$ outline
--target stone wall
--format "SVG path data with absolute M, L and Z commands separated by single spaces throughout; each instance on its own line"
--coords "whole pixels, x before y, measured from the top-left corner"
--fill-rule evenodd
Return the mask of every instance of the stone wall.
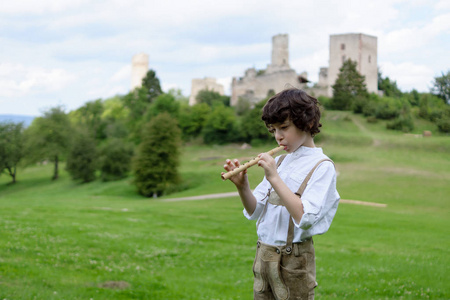
M 189 105 L 193 105 L 197 103 L 196 98 L 197 94 L 202 90 L 208 90 L 216 92 L 220 94 L 220 95 L 224 95 L 224 88 L 222 84 L 217 83 L 216 78 L 206 77 L 202 79 L 192 79 L 191 86 L 191 93 L 189 99 Z

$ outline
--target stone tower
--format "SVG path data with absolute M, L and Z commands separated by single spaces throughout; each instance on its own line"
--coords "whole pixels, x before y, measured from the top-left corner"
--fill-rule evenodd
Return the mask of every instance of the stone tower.
M 132 61 L 132 67 L 131 86 L 131 90 L 133 90 L 142 86 L 142 79 L 146 76 L 148 69 L 149 61 L 149 57 L 148 55 L 144 53 L 140 53 L 133 56 Z
M 271 64 L 269 64 L 266 70 L 267 73 L 270 73 L 283 70 L 290 70 L 289 61 L 289 41 L 288 34 L 279 34 L 272 37 L 272 49 Z
M 357 62 L 357 69 L 359 73 L 365 77 L 365 81 L 368 92 L 378 92 L 378 85 L 377 78 L 378 74 L 377 65 L 377 37 L 360 33 L 352 34 L 339 34 L 330 36 L 330 56 L 328 72 L 328 93 L 330 97 L 332 94 L 332 86 L 335 82 L 339 73 L 339 70 L 345 60 L 350 59 Z

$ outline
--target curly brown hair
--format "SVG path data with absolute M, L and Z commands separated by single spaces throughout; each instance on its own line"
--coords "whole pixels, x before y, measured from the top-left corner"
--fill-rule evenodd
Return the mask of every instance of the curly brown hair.
M 305 91 L 295 88 L 291 88 L 282 91 L 269 99 L 263 108 L 262 115 L 262 119 L 269 129 L 271 124 L 282 123 L 289 119 L 294 123 L 296 127 L 303 131 L 308 132 L 313 136 L 320 132 L 321 123 L 320 122 L 321 113 L 319 107 L 319 103 L 316 98 L 308 95 Z

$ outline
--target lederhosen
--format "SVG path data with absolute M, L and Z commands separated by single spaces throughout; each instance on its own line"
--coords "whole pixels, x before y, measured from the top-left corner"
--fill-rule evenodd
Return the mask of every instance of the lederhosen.
M 256 254 L 253 266 L 254 280 L 254 299 L 262 300 L 271 299 L 281 300 L 294 299 L 305 299 L 309 300 L 314 299 L 314 289 L 317 285 L 316 279 L 315 260 L 315 253 L 312 238 L 297 243 L 293 243 L 294 231 L 294 226 L 292 218 L 290 216 L 286 246 L 277 246 L 267 245 L 258 240 Z M 269 192 L 267 201 L 262 214 L 259 219 L 257 226 L 267 210 L 267 202 L 276 205 L 280 205 L 284 206 L 279 197 L 275 191 Z M 296 194 L 300 197 L 304 191 L 308 182 L 316 168 L 324 161 L 332 161 L 329 159 L 322 159 L 316 164 L 308 174 L 302 183 Z M 285 155 L 278 160 L 277 166 L 280 165 Z

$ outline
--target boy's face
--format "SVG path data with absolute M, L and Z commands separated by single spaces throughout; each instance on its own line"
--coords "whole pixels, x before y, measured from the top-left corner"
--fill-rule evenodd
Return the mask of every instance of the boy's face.
M 298 149 L 301 146 L 311 147 L 315 147 L 313 139 L 311 133 L 302 131 L 289 119 L 281 123 L 270 124 L 269 131 L 274 134 L 274 136 L 278 144 L 285 147 L 284 150 L 289 153 L 291 153 Z

